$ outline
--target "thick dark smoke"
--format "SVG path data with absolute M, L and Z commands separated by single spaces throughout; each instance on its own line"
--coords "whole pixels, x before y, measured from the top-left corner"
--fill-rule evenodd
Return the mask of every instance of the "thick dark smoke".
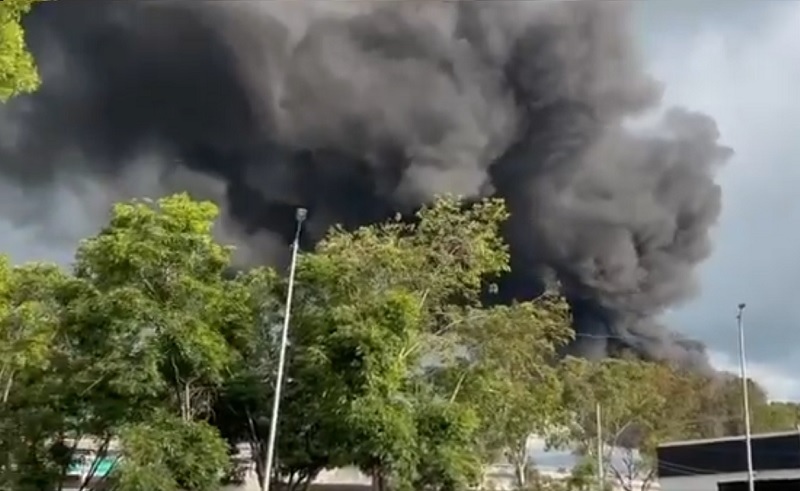
M 669 109 L 646 125 L 641 118 L 660 106 L 660 86 L 646 73 L 629 30 L 629 5 L 619 2 L 338 2 L 222 1 L 144 2 L 66 0 L 40 5 L 28 21 L 29 41 L 41 65 L 45 85 L 36 95 L 17 99 L 0 110 L 0 169 L 3 185 L 21 187 L 31 199 L 3 203 L 3 214 L 20 224 L 45 223 L 61 204 L 54 197 L 69 191 L 85 208 L 75 220 L 100 220 L 91 208 L 133 195 L 157 195 L 184 189 L 222 203 L 225 215 L 220 233 L 242 245 L 241 261 L 282 261 L 296 205 L 310 207 L 309 242 L 317 240 L 331 224 L 356 225 L 378 220 L 395 211 L 409 211 L 441 192 L 470 197 L 497 195 L 506 198 L 513 215 L 505 233 L 512 246 L 514 273 L 502 283 L 505 298 L 528 298 L 541 292 L 544 276 L 555 273 L 568 292 L 575 311 L 579 351 L 597 356 L 627 348 L 647 357 L 705 366 L 703 346 L 676 336 L 656 320 L 663 311 L 694 294 L 694 267 L 710 253 L 709 232 L 720 211 L 720 194 L 713 171 L 731 152 L 719 145 L 716 124 L 706 116 L 681 109 Z M 41 237 L 56 240 L 45 226 Z

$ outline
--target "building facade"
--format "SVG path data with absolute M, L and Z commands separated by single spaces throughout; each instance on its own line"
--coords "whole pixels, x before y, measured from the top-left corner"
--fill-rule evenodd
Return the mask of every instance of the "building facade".
M 662 491 L 748 491 L 748 483 L 746 443 L 744 436 L 669 443 L 660 446 L 657 451 L 659 481 Z M 800 491 L 800 431 L 753 435 L 751 440 L 756 491 Z

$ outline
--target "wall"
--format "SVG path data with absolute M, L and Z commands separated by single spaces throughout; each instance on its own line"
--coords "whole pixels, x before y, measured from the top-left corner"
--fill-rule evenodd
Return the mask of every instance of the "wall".
M 314 491 L 365 491 L 370 489 L 371 480 L 362 474 L 356 468 L 344 468 L 327 471 L 324 471 L 319 475 L 310 489 Z M 245 483 L 239 486 L 227 486 L 222 491 L 259 491 L 259 487 L 255 471 L 252 467 L 247 471 Z
M 659 482 L 662 491 L 719 491 L 718 484 L 722 482 L 741 481 L 747 481 L 747 472 L 707 475 L 702 475 L 671 477 L 662 477 Z M 800 479 L 800 470 L 787 470 L 785 471 L 763 471 L 756 473 L 756 478 L 759 480 Z M 790 485 L 786 489 L 796 490 L 799 489 L 796 485 Z
M 661 445 L 658 450 L 658 473 L 660 477 L 674 477 L 682 475 L 734 473 L 747 471 L 747 447 L 744 437 L 736 437 Z M 766 435 L 754 435 L 752 441 L 752 453 L 754 470 L 762 472 L 800 468 L 800 435 L 796 432 Z

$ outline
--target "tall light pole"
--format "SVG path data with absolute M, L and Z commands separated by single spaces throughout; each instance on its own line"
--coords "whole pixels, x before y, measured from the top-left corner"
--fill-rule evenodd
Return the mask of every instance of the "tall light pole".
M 270 428 L 261 484 L 262 490 L 269 491 L 274 458 L 278 419 L 285 367 L 285 363 L 293 295 L 295 274 L 299 247 L 299 241 L 303 224 L 307 215 L 307 210 L 299 207 L 296 212 L 296 229 L 292 247 L 292 253 L 284 315 L 284 321 L 282 329 L 278 364 L 275 385 L 272 414 L 270 421 Z
M 748 478 L 748 487 L 749 491 L 755 491 L 752 449 L 752 445 L 749 402 L 747 369 L 745 349 L 745 340 L 743 318 L 743 314 L 746 304 L 741 302 L 738 306 L 737 320 L 739 339 L 740 368 L 743 388 L 743 403 L 745 430 L 745 438 Z
M 604 491 L 605 487 L 605 478 L 603 453 L 604 447 L 603 442 L 601 408 L 599 401 L 596 405 L 596 420 L 597 452 L 597 460 L 598 470 L 597 474 L 598 482 L 598 491 Z

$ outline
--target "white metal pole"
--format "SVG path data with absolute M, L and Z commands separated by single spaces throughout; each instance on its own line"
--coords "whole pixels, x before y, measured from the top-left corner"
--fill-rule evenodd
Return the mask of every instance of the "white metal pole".
M 737 319 L 739 339 L 739 346 L 740 364 L 743 392 L 743 403 L 745 430 L 745 437 L 747 464 L 748 480 L 748 487 L 749 491 L 755 491 L 752 449 L 751 424 L 750 420 L 749 395 L 746 358 L 744 329 L 743 320 L 743 312 L 746 305 L 742 302 L 738 307 Z
M 272 414 L 267 448 L 261 485 L 262 490 L 269 491 L 270 487 L 274 456 L 282 387 L 284 377 L 285 363 L 293 295 L 295 274 L 299 247 L 299 241 L 303 222 L 308 214 L 305 209 L 299 208 L 296 213 L 297 226 L 292 246 L 292 254 L 289 274 L 288 285 L 280 347 L 273 402 Z
M 598 470 L 597 474 L 598 480 L 598 491 L 603 491 L 605 488 L 605 480 L 603 460 L 603 448 L 602 431 L 601 408 L 599 401 L 596 405 L 597 449 L 597 460 Z

